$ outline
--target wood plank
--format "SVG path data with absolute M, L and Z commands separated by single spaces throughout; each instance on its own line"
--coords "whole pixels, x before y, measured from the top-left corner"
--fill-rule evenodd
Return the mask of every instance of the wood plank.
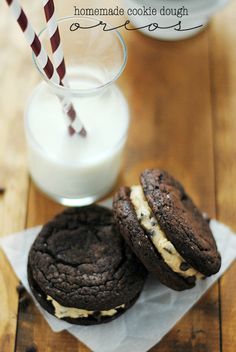
M 5 193 L 0 196 L 0 237 L 9 233 L 22 230 L 25 226 L 28 192 L 28 176 L 26 170 L 26 158 L 23 129 L 23 108 L 29 91 L 34 84 L 34 77 L 28 75 L 28 66 L 31 59 L 25 51 L 16 58 L 16 52 L 19 52 L 24 46 L 23 39 L 20 38 L 19 32 L 16 26 L 11 28 L 9 22 L 9 18 L 6 14 L 6 5 L 1 2 L 0 7 L 1 18 L 0 25 L 0 41 L 1 45 L 0 58 L 0 64 L 1 68 L 0 73 L 1 86 L 0 103 L 1 108 L 0 129 L 0 185 L 6 188 Z M 16 291 L 18 281 L 6 259 L 2 252 L 0 254 L 0 352 L 14 352 L 18 305 L 18 295 Z M 14 39 L 16 42 L 16 46 L 10 45 Z
M 236 145 L 235 143 L 236 129 L 236 47 L 231 43 L 235 43 L 236 37 L 235 20 L 236 22 L 236 4 L 232 1 L 229 6 L 225 9 L 221 16 L 216 16 L 212 25 L 210 39 L 210 53 L 212 72 L 212 100 L 214 108 L 215 157 L 216 163 L 217 217 L 224 222 L 236 230 L 236 221 L 235 217 L 236 211 L 236 189 L 235 185 L 236 173 Z M 230 352 L 236 350 L 236 306 L 235 302 L 236 282 L 236 264 L 234 264 L 221 280 L 220 290 L 221 292 L 221 312 L 222 334 L 222 352 Z
M 129 69 L 127 79 L 133 119 L 130 135 L 128 157 L 126 164 L 127 169 L 124 176 L 129 185 L 137 178 L 138 172 L 145 167 L 164 167 L 181 179 L 197 203 L 213 217 L 215 213 L 214 192 L 214 175 L 211 112 L 208 49 L 208 32 L 204 32 L 194 39 L 179 43 L 161 43 L 145 38 L 138 34 L 129 39 Z M 204 297 L 181 321 L 152 351 L 220 351 L 218 292 L 218 288 L 216 284 Z M 139 84 L 141 73 L 146 70 Z M 156 76 L 156 84 L 153 83 Z

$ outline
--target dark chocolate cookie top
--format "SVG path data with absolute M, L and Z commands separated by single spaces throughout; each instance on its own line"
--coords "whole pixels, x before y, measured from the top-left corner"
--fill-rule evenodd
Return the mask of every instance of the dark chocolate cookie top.
M 31 248 L 28 261 L 28 269 L 35 282 L 45 296 L 50 296 L 63 306 L 91 310 L 107 310 L 131 301 L 140 293 L 146 276 L 146 271 L 131 251 L 123 239 L 115 229 L 112 213 L 109 209 L 95 205 L 87 207 L 67 209 L 44 226 Z
M 208 223 L 185 191 L 182 185 L 165 171 L 154 169 L 147 169 L 142 173 L 140 178 L 144 193 L 149 204 L 161 228 L 183 258 L 197 270 L 207 276 L 214 274 L 219 270 L 221 263 L 220 255 L 217 251 L 216 244 Z

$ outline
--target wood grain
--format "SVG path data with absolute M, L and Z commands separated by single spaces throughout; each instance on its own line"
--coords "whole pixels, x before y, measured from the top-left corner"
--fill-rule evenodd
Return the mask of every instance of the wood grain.
M 22 52 L 15 61 L 16 51 L 21 50 L 23 43 L 18 39 L 18 35 L 13 28 L 9 31 L 8 21 L 6 17 L 2 16 L 2 2 L 0 8 L 1 17 L 0 24 L 0 41 L 1 45 L 0 56 L 0 76 L 1 84 L 0 105 L 1 109 L 0 126 L 0 186 L 5 188 L 5 193 L 0 195 L 0 236 L 1 236 L 24 229 L 27 210 L 28 184 L 28 176 L 26 166 L 26 159 L 25 146 L 23 132 L 23 109 L 25 100 L 30 90 L 35 82 L 33 77 L 28 77 L 27 81 L 24 79 L 28 72 L 28 68 L 30 57 Z M 16 289 L 18 282 L 2 252 L 0 252 L 0 352 L 13 352 L 14 350 L 17 320 L 18 302 L 18 296 Z M 17 43 L 17 47 L 9 46 L 14 36 Z
M 133 119 L 130 134 L 128 154 L 124 176 L 126 183 L 130 184 L 137 181 L 139 172 L 146 167 L 161 167 L 167 169 L 181 179 L 188 190 L 203 210 L 208 211 L 211 216 L 215 215 L 214 171 L 213 158 L 212 125 L 208 51 L 208 32 L 204 32 L 194 39 L 179 43 L 161 43 L 145 38 L 138 33 L 127 39 L 130 51 L 128 68 L 125 79 L 130 83 L 124 88 L 128 93 Z M 151 351 L 220 351 L 218 288 L 216 284 L 207 294 L 156 347 Z M 141 72 L 145 72 L 142 76 L 142 81 L 138 84 Z
M 231 2 L 230 6 L 226 9 L 222 15 L 215 18 L 212 24 L 210 39 L 211 72 L 212 90 L 212 105 L 214 109 L 215 162 L 216 168 L 216 191 L 217 217 L 222 221 L 228 224 L 236 230 L 236 220 L 235 216 L 236 212 L 236 188 L 235 184 L 236 172 L 236 146 L 235 142 L 236 130 L 236 120 L 235 116 L 236 108 L 236 47 L 230 43 L 235 42 L 236 36 L 235 26 L 236 16 L 236 6 L 235 2 Z M 236 264 L 234 264 L 221 280 L 220 290 L 221 296 L 221 310 L 222 352 L 233 352 L 236 348 L 236 306 L 235 302 L 236 282 Z

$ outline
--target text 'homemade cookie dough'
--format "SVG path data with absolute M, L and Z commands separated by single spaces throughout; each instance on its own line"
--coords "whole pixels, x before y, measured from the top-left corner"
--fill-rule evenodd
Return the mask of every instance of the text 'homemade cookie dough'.
M 190 288 L 194 286 L 196 280 L 214 274 L 220 269 L 221 261 L 215 242 L 208 223 L 204 218 L 185 191 L 181 184 L 166 172 L 158 169 L 146 170 L 140 176 L 141 185 L 121 188 L 114 197 L 113 208 L 116 221 L 121 233 L 139 258 L 149 271 L 157 275 L 160 281 L 164 284 L 176 290 L 182 290 Z
M 31 247 L 28 260 L 28 280 L 33 294 L 42 307 L 58 318 L 74 324 L 89 325 L 109 322 L 118 317 L 134 304 L 142 289 L 147 273 L 145 268 L 139 261 L 116 229 L 111 210 L 97 205 L 92 205 L 87 207 L 67 209 L 44 226 Z

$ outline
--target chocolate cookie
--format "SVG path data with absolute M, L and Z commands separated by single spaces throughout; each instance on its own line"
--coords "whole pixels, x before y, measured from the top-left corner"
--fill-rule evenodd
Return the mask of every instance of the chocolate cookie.
M 146 275 L 146 270 L 134 255 L 126 243 L 116 230 L 111 211 L 100 206 L 94 205 L 88 207 L 67 209 L 44 226 L 31 247 L 28 260 L 28 278 L 31 289 L 38 302 L 50 313 L 73 324 L 88 325 L 108 322 L 122 314 L 134 303 L 142 289 Z
M 217 251 L 216 244 L 208 223 L 191 199 L 186 193 L 182 185 L 165 171 L 154 169 L 143 171 L 140 178 L 141 185 L 121 188 L 114 197 L 113 206 L 115 219 L 120 232 L 124 237 L 132 249 L 149 271 L 157 275 L 157 276 L 162 283 L 176 290 L 183 290 L 193 287 L 197 278 L 201 278 L 212 275 L 219 271 L 221 263 L 220 255 Z

